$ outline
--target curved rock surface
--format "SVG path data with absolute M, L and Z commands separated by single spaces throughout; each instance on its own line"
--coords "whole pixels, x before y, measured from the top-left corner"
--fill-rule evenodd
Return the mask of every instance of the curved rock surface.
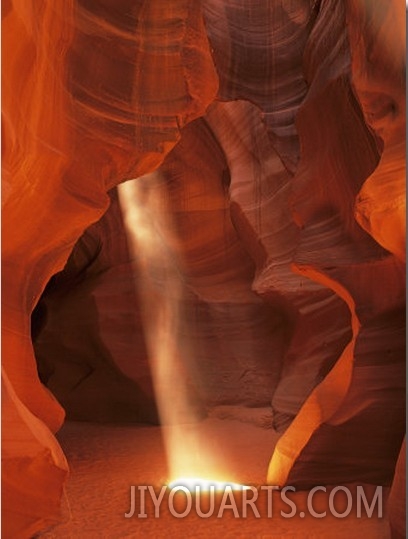
M 343 4 L 326 2 L 322 6 L 305 53 L 305 72 L 311 87 L 296 119 L 302 148 L 301 160 L 293 181 L 293 212 L 301 229 L 293 269 L 316 281 L 328 281 L 330 287 L 348 304 L 352 320 L 356 315 L 360 328 L 353 331 L 354 352 L 346 348 L 330 375 L 323 380 L 305 403 L 306 410 L 317 400 L 316 421 L 312 420 L 313 414 L 302 412 L 278 443 L 269 471 L 269 481 L 307 486 L 325 481 L 336 483 L 361 476 L 370 481 L 389 481 L 402 440 L 405 403 L 403 373 L 405 368 L 404 317 L 403 311 L 405 300 L 404 266 L 396 258 L 379 249 L 369 236 L 363 233 L 353 218 L 354 202 L 363 183 L 374 169 L 378 161 L 375 139 L 366 124 L 351 88 L 349 77 L 350 63 L 347 29 L 344 24 L 346 14 Z M 340 389 L 334 393 L 338 404 L 330 410 L 320 395 L 329 389 L 333 393 L 333 384 Z M 344 385 L 344 373 L 337 373 L 340 361 L 354 366 L 348 384 Z M 351 444 L 346 457 L 342 440 L 351 439 L 359 435 L 360 442 Z M 387 290 L 381 294 L 377 292 L 380 281 Z M 319 124 L 310 121 L 314 116 L 325 119 Z M 358 143 L 358 158 L 352 145 Z M 383 432 L 387 439 L 386 448 L 382 442 Z M 374 464 L 381 461 L 381 472 Z M 385 390 L 384 382 L 392 391 Z
M 63 422 L 63 409 L 39 381 L 30 336 L 30 315 L 50 277 L 63 267 L 76 241 L 90 223 L 98 221 L 110 203 L 105 191 L 124 179 L 141 175 L 159 166 L 165 155 L 174 145 L 184 124 L 203 113 L 217 91 L 217 80 L 199 5 L 192 1 L 174 3 L 133 1 L 95 3 L 84 0 L 21 2 L 16 0 L 5 6 L 3 24 L 3 45 L 8 54 L 4 57 L 3 106 L 5 148 L 4 155 L 3 227 L 7 232 L 3 235 L 3 365 L 18 400 L 55 432 Z M 24 506 L 31 495 L 30 488 L 17 495 L 9 453 L 5 453 L 4 475 L 7 479 L 3 493 L 6 497 L 19 499 L 3 525 L 6 536 L 23 537 L 44 512 L 44 506 L 32 504 L 32 514 L 21 515 L 19 507 Z M 37 486 L 50 500 L 48 513 L 54 514 L 55 493 L 46 487 L 46 473 L 42 481 L 38 478 Z M 14 443 L 12 431 L 3 431 L 3 449 Z M 45 453 L 28 473 L 36 474 L 46 458 Z
M 365 182 L 358 196 L 356 207 L 356 217 L 359 223 L 382 245 L 401 259 L 405 260 L 406 215 L 405 178 L 405 133 L 406 101 L 405 94 L 406 30 L 405 26 L 406 12 L 402 2 L 394 0 L 388 3 L 381 2 L 374 4 L 350 0 L 348 4 L 348 14 L 350 41 L 352 56 L 352 81 L 367 123 L 374 130 L 383 149 L 379 165 L 373 173 Z
M 288 169 L 294 172 L 299 158 L 299 146 L 297 132 L 295 126 L 295 117 L 299 107 L 307 92 L 307 84 L 303 74 L 303 59 L 304 49 L 316 16 L 318 3 L 302 0 L 291 2 L 254 2 L 250 0 L 229 0 L 222 2 L 214 0 L 204 0 L 203 8 L 214 60 L 220 80 L 219 98 L 226 101 L 245 99 L 258 106 L 261 110 L 270 139 Z
M 110 207 L 101 220 L 87 229 L 75 246 L 63 271 L 54 276 L 48 284 L 32 316 L 32 329 L 35 353 L 41 381 L 51 390 L 66 411 L 67 419 L 95 421 L 121 421 L 158 422 L 154 401 L 153 390 L 140 318 L 134 280 L 133 266 L 124 231 L 116 190 L 112 190 Z
M 65 418 L 99 421 L 158 421 L 143 327 L 143 308 L 135 286 L 140 280 L 135 265 L 144 253 L 130 250 L 125 229 L 126 209 L 119 205 L 115 185 L 129 180 L 154 192 L 160 210 L 170 223 L 162 238 L 175 260 L 182 289 L 178 307 L 182 320 L 174 340 L 190 353 L 183 359 L 194 403 L 202 413 L 249 407 L 268 412 L 266 424 L 282 433 L 265 475 L 270 483 L 302 486 L 356 482 L 391 484 L 405 429 L 405 226 L 404 173 L 405 112 L 402 43 L 404 39 L 399 2 L 352 0 L 309 0 L 253 2 L 249 0 L 158 1 L 16 0 L 3 3 L 3 94 L 3 481 L 5 537 L 30 537 L 58 519 L 59 504 L 68 465 L 53 435 Z M 403 531 L 399 503 L 401 458 L 392 490 L 390 512 L 396 533 Z M 151 277 L 162 287 L 159 270 Z

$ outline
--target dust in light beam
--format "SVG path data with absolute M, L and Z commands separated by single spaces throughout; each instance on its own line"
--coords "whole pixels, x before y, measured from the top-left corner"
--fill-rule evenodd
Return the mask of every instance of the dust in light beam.
M 187 385 L 186 365 L 194 351 L 192 343 L 180 338 L 180 329 L 184 328 L 183 335 L 188 334 L 187 321 L 181 312 L 186 285 L 183 281 L 179 257 L 177 253 L 177 240 L 167 203 L 165 179 L 156 172 L 118 185 L 118 193 L 128 239 L 129 248 L 135 262 L 135 272 L 138 292 L 141 302 L 142 318 L 155 392 L 161 420 L 170 473 L 170 484 L 194 487 L 198 481 L 203 489 L 214 484 L 216 491 L 228 485 L 235 489 L 243 489 L 240 485 L 225 480 L 224 475 L 226 468 L 219 453 L 209 443 L 209 439 L 199 430 L 199 419 Z M 209 477 L 215 479 L 199 479 Z

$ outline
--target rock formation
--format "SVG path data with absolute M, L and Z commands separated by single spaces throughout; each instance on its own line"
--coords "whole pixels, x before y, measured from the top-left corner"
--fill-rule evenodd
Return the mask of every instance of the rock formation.
M 47 0 L 39 2 L 8 2 L 3 7 L 3 46 L 8 52 L 4 59 L 3 107 L 5 147 L 3 157 L 3 227 L 7 231 L 3 239 L 3 365 L 10 386 L 10 405 L 20 411 L 18 438 L 15 429 L 3 430 L 4 465 L 3 470 L 5 509 L 8 515 L 4 530 L 5 536 L 26 536 L 54 520 L 57 491 L 61 492 L 64 465 L 57 456 L 57 445 L 52 435 L 62 423 L 65 412 L 39 379 L 30 336 L 30 315 L 51 276 L 62 269 L 76 241 L 90 224 L 100 219 L 110 203 L 106 191 L 125 179 L 139 176 L 159 166 L 168 151 L 175 145 L 184 124 L 203 114 L 216 95 L 217 79 L 199 5 L 195 2 L 180 2 L 171 7 L 165 2 L 153 3 L 129 1 L 97 3 L 71 0 L 62 3 Z M 43 502 L 29 504 L 30 512 L 21 515 L 21 507 L 28 506 L 34 484 L 43 494 Z M 45 431 L 39 444 L 38 424 Z M 30 446 L 37 448 L 32 457 L 28 451 Z M 57 472 L 47 471 L 48 466 L 57 467 Z
M 142 182 L 154 189 L 160 207 L 172 220 L 163 237 L 176 258 L 183 291 L 179 306 L 183 321 L 175 338 L 190 353 L 184 364 L 193 402 L 203 416 L 224 405 L 269 410 L 270 426 L 283 433 L 271 457 L 267 481 L 303 487 L 361 481 L 390 486 L 405 432 L 405 153 L 405 64 L 402 2 L 354 0 L 183 1 L 105 0 L 3 1 L 3 199 L 3 532 L 6 537 L 30 537 L 58 520 L 60 498 L 69 467 L 54 435 L 65 420 L 159 422 L 146 350 L 143 310 L 137 291 L 137 259 L 144 254 L 130 250 L 116 186 L 125 181 Z M 403 463 L 400 457 L 389 503 L 393 529 L 402 534 L 402 513 L 398 505 Z

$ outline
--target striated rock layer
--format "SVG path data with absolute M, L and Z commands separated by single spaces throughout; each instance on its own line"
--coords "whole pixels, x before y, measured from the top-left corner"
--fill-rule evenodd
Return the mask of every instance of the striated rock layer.
M 244 417 L 267 417 L 262 423 L 282 433 L 265 474 L 269 483 L 301 486 L 355 482 L 391 484 L 405 429 L 405 183 L 405 102 L 402 9 L 398 1 L 312 0 L 254 2 L 250 0 L 157 1 L 15 0 L 3 4 L 3 133 L 3 477 L 4 537 L 29 537 L 58 520 L 59 503 L 68 467 L 54 436 L 66 415 L 77 420 L 158 422 L 143 325 L 146 315 L 136 289 L 140 279 L 136 268 L 144 253 L 130 250 L 115 186 L 125 181 L 148 186 L 168 224 L 161 239 L 172 257 L 182 288 L 177 307 L 182 322 L 173 338 L 187 352 L 182 358 L 193 404 L 204 416 L 233 410 Z M 400 498 L 403 460 L 400 456 L 391 492 L 390 516 L 395 533 L 404 533 Z M 150 278 L 162 291 L 166 285 L 158 266 Z
M 4 133 L 3 210 L 3 365 L 18 402 L 37 417 L 35 423 L 28 414 L 22 420 L 26 426 L 16 442 L 12 430 L 3 430 L 4 462 L 3 466 L 4 498 L 16 500 L 3 522 L 5 537 L 26 537 L 32 529 L 55 516 L 55 491 L 46 487 L 51 476 L 55 484 L 61 486 L 61 478 L 51 472 L 41 472 L 55 443 L 50 435 L 43 440 L 44 451 L 27 471 L 50 504 L 31 504 L 30 512 L 21 515 L 21 510 L 32 496 L 28 481 L 25 489 L 18 483 L 14 463 L 27 459 L 26 449 L 37 436 L 38 420 L 55 432 L 63 422 L 63 409 L 39 381 L 30 338 L 30 315 L 50 277 L 63 267 L 76 241 L 87 226 L 101 217 L 110 203 L 105 191 L 124 179 L 141 175 L 157 167 L 177 140 L 184 124 L 202 113 L 215 96 L 217 81 L 199 6 L 195 1 L 165 2 L 123 1 L 119 3 L 78 1 L 57 2 L 50 0 L 23 2 L 17 0 L 5 6 L 3 24 L 4 75 L 3 82 Z
M 353 336 L 331 372 L 312 393 L 294 422 L 278 443 L 269 470 L 269 481 L 274 482 L 287 482 L 305 486 L 328 481 L 334 483 L 363 476 L 368 481 L 390 481 L 404 431 L 404 346 L 404 307 L 405 297 L 404 268 L 397 258 L 379 249 L 371 237 L 363 233 L 353 218 L 354 202 L 363 183 L 378 163 L 376 142 L 365 121 L 350 84 L 350 60 L 347 28 L 344 24 L 346 14 L 342 3 L 324 2 L 322 6 L 305 53 L 305 73 L 311 87 L 297 117 L 297 125 L 302 147 L 301 161 L 293 180 L 292 202 L 293 214 L 300 227 L 299 242 L 293 262 L 294 270 L 331 288 L 348 305 Z M 345 452 L 343 443 L 356 437 L 360 439 Z M 315 117 L 323 118 L 321 124 L 312 121 Z M 378 282 L 382 282 L 382 292 L 378 291 Z M 320 38 L 314 40 L 314 31 Z
M 64 408 L 68 419 L 100 421 L 148 421 L 158 422 L 141 322 L 137 317 L 138 300 L 135 289 L 132 262 L 129 254 L 116 192 L 110 191 L 111 204 L 103 218 L 88 229 L 77 243 L 63 271 L 57 274 L 48 284 L 32 316 L 32 334 L 40 379 L 52 392 Z

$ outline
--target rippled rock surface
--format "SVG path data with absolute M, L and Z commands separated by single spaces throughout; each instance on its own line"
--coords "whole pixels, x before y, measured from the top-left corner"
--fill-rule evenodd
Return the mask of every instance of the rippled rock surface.
M 157 198 L 159 210 L 169 218 L 163 239 L 173 257 L 182 291 L 177 303 L 182 321 L 174 337 L 186 354 L 184 361 L 189 393 L 201 416 L 232 408 L 247 417 L 262 414 L 264 425 L 282 433 L 264 477 L 272 484 L 307 486 L 361 481 L 391 486 L 390 517 L 393 529 L 403 534 L 400 499 L 403 456 L 394 472 L 405 430 L 405 95 L 404 15 L 401 1 L 309 0 L 255 2 L 248 0 L 159 1 L 11 0 L 3 3 L 3 181 L 3 532 L 6 537 L 30 537 L 58 520 L 60 501 L 69 467 L 54 435 L 67 417 L 95 421 L 159 421 L 146 349 L 137 263 L 143 254 L 130 250 L 115 186 L 125 181 L 144 182 Z M 164 285 L 159 270 L 151 278 L 159 287 Z

